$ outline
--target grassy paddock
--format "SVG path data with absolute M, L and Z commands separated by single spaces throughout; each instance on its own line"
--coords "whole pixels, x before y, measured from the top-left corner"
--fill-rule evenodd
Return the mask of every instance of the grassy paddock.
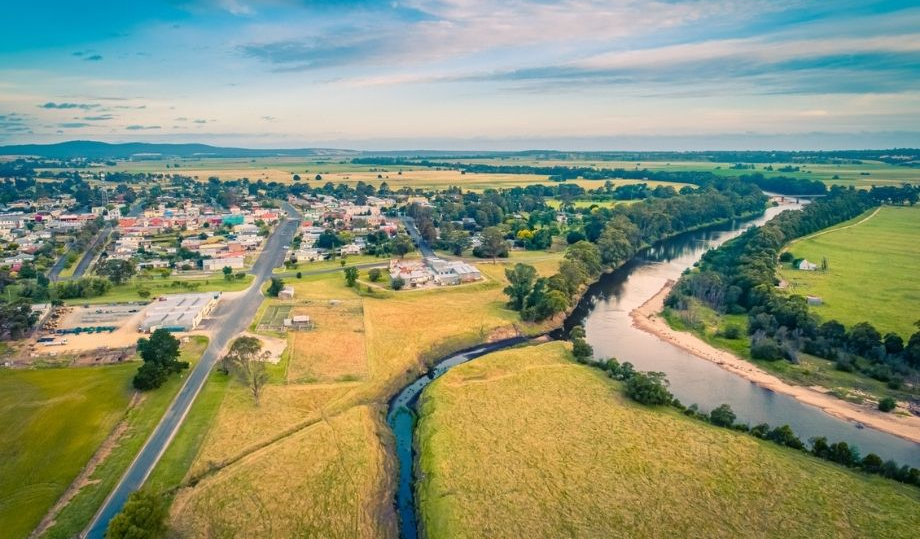
M 881 332 L 896 332 L 906 340 L 916 329 L 913 324 L 920 315 L 920 281 L 917 277 L 920 266 L 920 249 L 917 244 L 920 233 L 920 207 L 886 207 L 867 220 L 856 219 L 827 233 L 813 236 L 794 243 L 789 248 L 796 258 L 806 258 L 820 266 L 823 258 L 828 260 L 828 271 L 809 272 L 792 269 L 786 264 L 780 270 L 780 276 L 789 283 L 788 291 L 795 294 L 820 296 L 825 304 L 810 308 L 824 320 L 836 319 L 848 326 L 864 321 L 870 322 Z
M 123 415 L 131 397 L 130 381 L 137 366 L 124 365 L 71 369 L 52 369 L 21 371 L 0 370 L 0 422 L 3 434 L 0 438 L 0 528 L 7 537 L 26 537 L 80 472 Z
M 670 409 L 644 407 L 626 400 L 619 385 L 596 370 L 572 362 L 564 342 L 500 352 L 457 367 L 433 383 L 423 397 L 419 431 L 421 478 L 418 496 L 427 537 L 680 537 L 911 537 L 920 524 L 920 490 L 853 471 L 745 435 L 697 422 Z
M 63 539 L 74 537 L 86 526 L 124 472 L 133 460 L 142 446 L 161 419 L 166 409 L 185 380 L 187 371 L 180 376 L 173 376 L 159 389 L 146 393 L 138 405 L 129 409 L 124 418 L 127 423 L 127 428 L 112 451 L 98 466 L 89 481 L 59 514 L 53 527 L 43 537 Z M 180 360 L 196 363 L 207 346 L 208 339 L 200 336 L 193 336 L 188 344 L 182 346 Z M 127 382 L 130 387 L 130 380 L 139 364 L 124 365 L 128 370 Z
M 231 292 L 245 290 L 252 282 L 253 276 L 248 274 L 242 279 L 234 279 L 228 282 L 221 273 L 205 277 L 186 278 L 179 276 L 173 276 L 166 278 L 143 278 L 133 279 L 125 284 L 114 286 L 105 295 L 91 298 L 76 298 L 65 300 L 65 303 L 74 305 L 124 302 L 145 301 L 138 294 L 138 290 L 145 289 L 151 292 L 150 298 L 168 294 L 176 294 L 194 292 Z M 196 285 L 198 288 L 191 289 L 184 286 L 172 286 L 175 281 Z

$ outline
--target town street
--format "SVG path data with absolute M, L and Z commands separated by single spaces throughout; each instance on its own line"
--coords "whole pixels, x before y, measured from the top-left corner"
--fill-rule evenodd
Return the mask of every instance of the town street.
M 109 522 L 121 509 L 130 494 L 142 486 L 177 432 L 213 367 L 220 358 L 222 352 L 232 339 L 248 327 L 263 299 L 261 285 L 271 277 L 273 268 L 279 266 L 287 253 L 283 246 L 289 245 L 299 225 L 300 215 L 294 207 L 285 202 L 283 206 L 289 217 L 280 223 L 268 240 L 263 251 L 251 271 L 255 277 L 251 286 L 235 299 L 222 302 L 212 315 L 218 320 L 208 346 L 201 358 L 189 374 L 183 386 L 154 431 L 112 492 L 99 510 L 82 536 L 94 539 L 102 539 Z

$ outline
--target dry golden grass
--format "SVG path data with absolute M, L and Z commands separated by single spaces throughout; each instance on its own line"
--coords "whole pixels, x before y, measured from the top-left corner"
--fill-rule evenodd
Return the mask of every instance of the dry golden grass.
M 381 503 L 387 496 L 390 474 L 382 442 L 378 412 L 370 407 L 355 407 L 340 415 L 318 423 L 247 457 L 217 474 L 202 481 L 194 488 L 180 490 L 172 507 L 171 525 L 181 537 L 313 537 L 336 538 L 391 537 L 395 536 L 395 517 L 390 503 Z
M 290 360 L 287 371 L 287 380 L 292 383 L 317 381 L 322 382 L 355 380 L 365 377 L 367 373 L 367 356 L 365 342 L 364 317 L 362 302 L 358 300 L 350 300 L 333 304 L 326 302 L 312 302 L 307 305 L 296 305 L 291 315 L 309 315 L 315 327 L 311 331 L 289 332 L 290 352 Z
M 387 515 L 392 506 L 391 468 L 396 463 L 391 451 L 377 436 L 366 435 L 360 443 L 343 444 L 332 437 L 323 419 L 352 422 L 355 412 L 381 408 L 398 388 L 423 368 L 424 361 L 488 339 L 506 336 L 519 332 L 534 334 L 549 328 L 554 322 L 537 325 L 520 322 L 518 314 L 505 307 L 503 264 L 481 263 L 480 267 L 489 278 L 485 282 L 461 286 L 390 293 L 386 298 L 362 297 L 344 285 L 344 278 L 336 273 L 289 281 L 295 288 L 294 312 L 306 311 L 316 322 L 316 330 L 292 334 L 286 382 L 272 384 L 266 390 L 261 407 L 255 407 L 246 389 L 233 382 L 192 471 L 206 472 L 213 464 L 243 458 L 213 473 L 196 487 L 187 488 L 177 500 L 172 523 L 181 530 L 209 530 L 198 532 L 219 536 L 223 526 L 232 526 L 237 511 L 262 511 L 272 524 L 271 536 L 308 536 L 307 530 L 319 537 L 349 536 L 342 515 Z M 357 497 L 357 502 L 345 497 L 346 485 L 372 461 L 375 472 L 386 477 L 373 483 L 383 490 Z M 303 383 L 312 379 L 343 380 L 339 373 L 364 367 L 357 382 Z M 558 252 L 537 261 L 555 269 Z M 376 536 L 389 536 L 393 531 L 388 522 L 376 529 Z M 305 521 L 290 516 L 291 507 L 303 513 Z M 261 532 L 266 528 L 246 528 L 240 536 Z M 375 428 L 382 428 L 381 417 L 374 415 Z M 349 464 L 333 467 L 333 457 Z M 361 528 L 361 536 L 370 535 L 371 528 Z M 330 306 L 330 299 L 338 300 L 338 305 Z M 265 501 L 264 510 L 255 508 Z
M 618 386 L 596 370 L 573 363 L 563 342 L 503 351 L 457 367 L 432 384 L 423 398 L 419 436 L 422 483 L 420 487 L 421 515 L 429 537 L 529 537 L 912 537 L 920 525 L 920 490 L 853 471 L 738 433 L 713 427 L 685 417 L 670 409 L 642 407 L 625 399 Z
M 236 457 L 246 450 L 255 447 L 312 418 L 320 417 L 320 409 L 332 400 L 343 395 L 351 388 L 351 384 L 321 385 L 270 385 L 266 387 L 259 408 L 254 405 L 251 396 L 245 388 L 234 382 L 228 390 L 220 409 L 192 469 L 192 475 L 205 471 L 210 465 Z

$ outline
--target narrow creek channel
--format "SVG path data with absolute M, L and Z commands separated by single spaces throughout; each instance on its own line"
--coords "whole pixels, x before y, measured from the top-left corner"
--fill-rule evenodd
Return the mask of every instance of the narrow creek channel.
M 816 408 L 803 404 L 791 397 L 772 392 L 659 339 L 632 326 L 629 313 L 656 294 L 668 279 L 676 279 L 707 251 L 738 235 L 751 225 L 760 225 L 781 211 L 795 206 L 772 207 L 761 217 L 685 233 L 646 249 L 629 262 L 592 285 L 564 324 L 566 329 L 580 323 L 585 326 L 588 342 L 594 347 L 595 357 L 612 357 L 633 363 L 638 370 L 652 370 L 666 373 L 672 393 L 685 404 L 698 404 L 702 410 L 709 410 L 723 403 L 729 403 L 741 422 L 777 425 L 789 424 L 802 440 L 815 436 L 825 436 L 831 441 L 845 441 L 858 446 L 863 454 L 871 452 L 900 463 L 920 467 L 920 445 L 870 428 L 857 428 L 856 424 L 833 417 Z M 444 358 L 429 372 L 402 389 L 389 403 L 387 421 L 395 436 L 399 472 L 396 499 L 401 539 L 415 539 L 419 534 L 415 501 L 415 436 L 416 404 L 423 390 L 435 379 L 453 367 L 489 353 L 525 342 L 527 338 L 521 337 L 482 345 Z

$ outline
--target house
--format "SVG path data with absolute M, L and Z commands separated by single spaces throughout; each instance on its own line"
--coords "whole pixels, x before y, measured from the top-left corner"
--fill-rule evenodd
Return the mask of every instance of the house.
M 818 266 L 810 262 L 806 259 L 803 259 L 798 265 L 798 270 L 809 271 L 813 271 L 817 270 Z
M 394 259 L 390 261 L 389 272 L 391 279 L 401 278 L 408 286 L 417 286 L 431 281 L 433 277 L 431 273 L 422 262 L 414 260 L 404 260 Z
M 286 299 L 290 300 L 294 299 L 295 292 L 293 286 L 284 286 L 278 294 L 278 299 Z
M 357 255 L 361 253 L 361 247 L 354 243 L 345 245 L 340 248 L 340 254 L 344 256 L 345 255 Z

